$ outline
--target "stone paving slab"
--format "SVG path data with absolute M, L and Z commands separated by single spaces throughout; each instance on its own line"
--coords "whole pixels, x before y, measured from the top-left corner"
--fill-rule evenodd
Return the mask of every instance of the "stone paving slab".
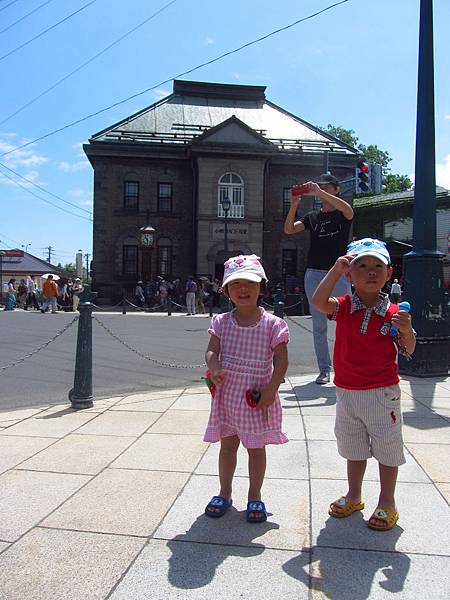
M 346 460 L 337 453 L 336 442 L 329 441 L 310 440 L 308 444 L 310 460 L 311 477 L 315 479 L 347 479 L 346 470 Z M 399 473 L 398 480 L 401 481 L 425 483 L 430 483 L 430 479 L 424 471 L 417 463 L 410 453 L 406 449 L 405 453 L 406 463 L 399 468 Z M 369 459 L 367 463 L 367 469 L 365 475 L 365 480 L 379 481 L 379 477 L 378 462 L 374 459 Z
M 257 543 L 249 547 L 229 546 L 219 546 L 212 544 L 201 544 L 178 541 L 176 537 L 168 542 L 154 540 L 150 541 L 112 595 L 110 600 L 184 600 L 188 598 L 195 600 L 210 600 L 216 597 L 225 600 L 260 598 L 280 598 L 302 600 L 308 600 L 308 586 L 291 576 L 283 570 L 284 563 L 296 557 L 297 553 L 265 549 Z
M 429 419 L 416 419 L 409 421 L 404 420 L 403 429 L 403 438 L 405 443 L 434 443 L 450 445 L 450 423 L 444 419 L 438 419 L 433 418 Z
M 299 479 L 308 479 L 308 475 L 306 445 L 304 441 L 290 441 L 289 443 L 281 445 L 270 445 L 266 447 L 267 461 L 266 478 Z M 218 459 L 220 444 L 211 444 L 195 471 L 198 474 L 218 475 Z M 241 444 L 238 451 L 238 461 L 236 471 L 237 476 L 248 477 L 248 453 Z
M 285 409 L 283 413 L 282 430 L 286 434 L 290 441 L 299 440 L 305 440 L 305 433 L 302 420 L 300 414 L 298 407 L 294 407 L 296 408 L 292 410 Z
M 183 410 L 173 410 L 169 409 L 148 431 L 154 433 L 183 434 L 195 434 L 203 436 L 209 419 L 209 411 L 203 411 L 197 410 L 193 411 Z
M 78 411 L 74 411 L 70 408 L 64 407 L 59 407 L 57 412 L 43 416 L 39 416 L 26 419 L 1 432 L 0 435 L 13 435 L 58 438 L 63 437 L 77 429 L 96 417 L 96 413 L 83 413 Z
M 312 480 L 312 519 L 313 545 L 371 550 L 407 552 L 450 556 L 450 508 L 433 484 L 411 483 L 398 482 L 396 492 L 396 499 L 400 514 L 399 524 L 390 531 L 380 532 L 369 530 L 366 523 L 377 504 L 379 491 L 379 482 L 365 481 L 363 487 L 363 498 L 367 508 L 344 519 L 337 519 L 327 514 L 327 508 L 330 502 L 345 493 L 346 487 L 342 481 L 320 480 Z
M 140 536 L 150 536 L 180 492 L 188 478 L 186 473 L 151 471 L 139 471 L 120 469 L 106 469 L 43 522 L 43 526 L 72 529 L 87 531 Z
M 10 544 L 5 542 L 0 542 L 0 553 L 10 546 Z
M 229 545 L 252 546 L 256 543 L 266 547 L 290 550 L 300 550 L 309 544 L 309 505 L 308 482 L 300 480 L 264 479 L 263 494 L 266 498 L 269 515 L 266 523 L 250 524 L 245 521 L 245 511 L 247 500 L 248 478 L 236 477 L 234 483 L 234 503 L 225 516 L 219 519 L 208 518 L 204 514 L 204 508 L 212 496 L 218 493 L 218 482 L 215 476 L 193 475 L 155 533 L 154 537 L 168 540 L 177 536 L 177 540 L 193 542 L 210 543 L 212 539 L 216 544 Z
M 450 461 L 448 460 L 450 453 L 450 449 L 448 446 L 439 444 L 414 444 L 408 443 L 408 449 L 417 461 L 428 474 L 431 479 L 436 482 L 443 482 L 450 483 Z
M 104 436 L 70 434 L 20 465 L 21 469 L 58 472 L 86 474 L 94 475 L 98 473 L 104 468 L 134 441 L 134 437 Z
M 43 449 L 54 443 L 55 439 L 34 437 L 10 436 L 0 436 L 0 474 L 18 465 Z
M 142 548 L 144 540 L 138 538 L 70 531 L 62 531 L 40 528 L 36 528 L 0 555 L 0 598 L 7 600 L 104 600 L 124 571 Z
M 111 411 L 125 411 L 148 412 L 162 413 L 169 409 L 176 400 L 177 396 L 169 396 L 162 398 L 148 398 L 143 394 L 125 398 L 119 401 L 115 406 L 111 407 Z M 139 398 L 135 396 L 141 396 Z
M 420 598 L 438 600 L 447 600 L 449 586 L 448 575 L 450 564 L 450 557 L 433 557 L 395 552 L 380 552 L 348 550 L 314 547 L 311 559 L 311 571 L 312 599 L 317 600 L 331 599 L 336 600 L 391 600 L 396 597 L 402 600 L 416 600 Z M 308 554 L 303 554 L 286 562 L 283 568 L 293 577 L 297 577 L 308 586 Z
M 142 436 L 127 450 L 111 464 L 111 468 L 142 469 L 168 471 L 181 471 L 192 472 L 200 459 L 209 446 L 197 435 L 157 434 L 148 433 Z
M 0 539 L 4 541 L 14 541 L 29 529 L 37 524 L 89 480 L 89 477 L 78 475 L 61 474 L 11 470 L 0 476 L 0 521 Z
M 336 402 L 335 398 L 317 397 L 318 398 L 299 399 L 299 403 L 301 412 L 304 416 L 334 416 L 336 412 Z
M 200 410 L 209 411 L 211 407 L 211 396 L 209 392 L 204 393 L 188 394 L 185 393 L 178 397 L 177 401 L 170 407 L 174 410 Z
M 77 431 L 78 434 L 99 435 L 124 436 L 139 436 L 158 419 L 162 415 L 159 413 L 140 413 L 123 411 L 119 412 L 108 411 L 108 412 L 101 414 Z
M 310 440 L 330 440 L 334 441 L 336 439 L 334 433 L 334 427 L 335 417 L 326 415 L 322 416 L 314 415 L 309 416 L 303 416 L 306 432 L 306 437 Z
M 44 411 L 48 407 L 36 407 L 32 408 L 9 410 L 0 411 L 0 425 L 4 426 L 8 426 L 13 423 L 26 419 Z
M 450 505 L 450 484 L 448 483 L 436 483 L 436 486 L 446 500 L 449 505 Z

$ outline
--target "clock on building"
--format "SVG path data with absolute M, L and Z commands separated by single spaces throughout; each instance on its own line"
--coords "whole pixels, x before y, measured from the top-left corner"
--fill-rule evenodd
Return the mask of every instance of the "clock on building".
M 146 232 L 141 234 L 141 242 L 142 246 L 149 247 L 153 246 L 154 237 L 153 233 Z

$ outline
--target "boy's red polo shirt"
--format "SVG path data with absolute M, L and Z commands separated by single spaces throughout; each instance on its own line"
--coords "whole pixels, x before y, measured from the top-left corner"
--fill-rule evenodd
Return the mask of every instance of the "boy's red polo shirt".
M 335 298 L 338 304 L 336 312 L 328 317 L 336 321 L 336 339 L 334 349 L 334 384 L 339 387 L 350 389 L 369 389 L 394 385 L 399 382 L 397 359 L 397 349 L 390 331 L 392 316 L 398 312 L 398 305 L 390 303 L 386 294 L 380 294 L 380 302 L 374 309 L 368 309 L 363 305 L 358 296 L 354 295 Z

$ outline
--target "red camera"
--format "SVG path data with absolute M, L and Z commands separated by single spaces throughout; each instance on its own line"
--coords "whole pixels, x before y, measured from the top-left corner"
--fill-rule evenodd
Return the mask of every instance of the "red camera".
M 291 191 L 293 196 L 296 197 L 301 195 L 305 195 L 309 193 L 309 185 L 305 184 L 299 184 L 292 186 Z

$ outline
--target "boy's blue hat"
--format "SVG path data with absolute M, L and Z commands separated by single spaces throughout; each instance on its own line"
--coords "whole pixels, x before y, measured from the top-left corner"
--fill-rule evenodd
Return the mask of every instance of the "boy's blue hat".
M 380 240 L 369 238 L 363 238 L 363 239 L 354 241 L 349 244 L 347 249 L 347 253 L 356 255 L 352 262 L 364 256 L 371 256 L 380 260 L 388 266 L 391 262 L 389 253 L 384 242 Z

